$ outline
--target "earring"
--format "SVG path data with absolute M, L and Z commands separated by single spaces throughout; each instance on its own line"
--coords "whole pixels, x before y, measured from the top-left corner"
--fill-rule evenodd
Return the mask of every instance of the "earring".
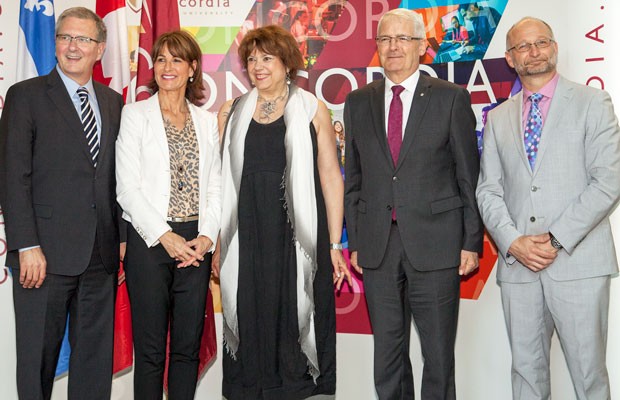
M 194 82 L 194 77 L 193 76 L 189 78 L 189 82 L 192 83 Z
M 290 85 L 291 83 L 291 78 L 289 73 L 287 70 L 286 75 L 286 81 L 287 85 Z

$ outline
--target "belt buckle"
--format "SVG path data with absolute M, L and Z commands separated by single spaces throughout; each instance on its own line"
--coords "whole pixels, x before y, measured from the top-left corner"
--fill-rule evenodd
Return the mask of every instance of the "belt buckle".
M 166 218 L 168 222 L 173 222 L 177 223 L 190 222 L 197 221 L 198 219 L 198 215 L 196 214 L 194 215 L 187 216 L 181 217 L 168 217 Z

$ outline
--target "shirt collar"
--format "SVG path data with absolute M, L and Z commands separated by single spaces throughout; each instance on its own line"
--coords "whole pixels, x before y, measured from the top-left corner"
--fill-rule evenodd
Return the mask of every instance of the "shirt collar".
M 85 87 L 88 91 L 90 96 L 95 96 L 94 92 L 94 88 L 92 78 L 92 76 L 89 80 L 85 85 L 80 85 L 68 76 L 62 71 L 58 65 L 56 65 L 56 69 L 64 84 L 67 90 L 71 97 L 75 95 L 77 91 L 80 87 Z
M 543 95 L 543 99 L 546 98 L 551 99 L 553 96 L 559 80 L 559 75 L 557 72 L 554 77 L 548 82 L 537 92 Z M 530 94 L 531 96 L 534 92 L 527 90 L 524 86 L 523 91 L 523 99 L 524 105 L 528 101 Z
M 414 73 L 398 85 L 403 86 L 407 92 L 408 91 L 414 94 L 419 78 L 420 72 L 418 68 Z M 392 93 L 391 88 L 398 84 L 393 83 L 386 75 L 385 80 L 385 89 L 386 93 Z

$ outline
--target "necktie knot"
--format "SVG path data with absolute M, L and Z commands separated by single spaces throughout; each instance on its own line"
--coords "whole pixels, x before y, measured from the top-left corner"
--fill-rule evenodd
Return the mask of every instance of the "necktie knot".
M 399 85 L 393 85 L 391 89 L 393 93 L 394 96 L 400 96 L 400 95 L 405 89 L 403 86 Z
M 77 91 L 78 96 L 82 99 L 85 97 L 88 97 L 88 90 L 84 87 L 80 87 Z
M 533 103 L 536 104 L 538 104 L 541 99 L 542 99 L 543 95 L 539 93 L 532 93 L 534 94 L 530 95 L 528 99 Z

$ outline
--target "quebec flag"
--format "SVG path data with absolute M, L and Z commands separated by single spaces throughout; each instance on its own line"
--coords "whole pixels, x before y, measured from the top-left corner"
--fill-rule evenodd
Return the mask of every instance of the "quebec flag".
M 55 21 L 53 0 L 20 0 L 20 12 L 19 21 L 17 67 L 17 81 L 48 74 L 56 64 L 55 53 Z

